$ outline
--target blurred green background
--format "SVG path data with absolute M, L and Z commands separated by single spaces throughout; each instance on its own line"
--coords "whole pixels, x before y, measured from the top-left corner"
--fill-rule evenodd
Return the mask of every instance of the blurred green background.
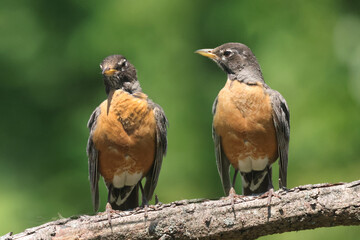
M 106 96 L 104 90 L 99 64 L 106 55 L 121 53 L 135 65 L 144 92 L 163 107 L 170 121 L 168 154 L 165 159 L 156 192 L 163 203 L 188 198 L 220 198 L 223 193 L 216 168 L 211 131 L 212 116 L 211 109 L 213 101 L 226 80 L 225 74 L 210 60 L 193 53 L 196 49 L 215 47 L 226 42 L 241 42 L 247 44 L 258 58 L 266 82 L 286 98 L 291 111 L 291 135 L 288 177 L 289 187 L 313 183 L 351 181 L 360 179 L 360 1 L 300 1 L 219 1 L 149 0 L 93 1 L 2 0 L 0 11 L 0 73 L 1 77 L 0 94 L 1 105 L 0 132 L 0 236 L 10 231 L 18 232 L 57 218 L 81 214 L 93 214 L 88 180 L 87 159 L 85 151 L 88 134 L 86 123 L 92 111 Z M 354 239 L 360 235 L 359 227 L 335 227 L 269 236 L 261 239 Z M 104 185 L 101 180 L 101 211 L 105 208 L 106 194 Z M 277 163 L 275 165 L 274 179 L 277 178 Z

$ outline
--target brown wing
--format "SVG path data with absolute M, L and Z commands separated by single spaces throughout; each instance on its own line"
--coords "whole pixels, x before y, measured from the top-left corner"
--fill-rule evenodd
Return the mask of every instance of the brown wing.
M 212 134 L 214 142 L 215 148 L 216 162 L 218 170 L 221 180 L 223 188 L 224 191 L 226 195 L 228 195 L 231 187 L 230 178 L 230 162 L 224 153 L 221 144 L 221 138 L 218 134 L 217 136 L 213 125 L 212 130 Z M 214 116 L 216 112 L 217 101 L 218 103 L 218 98 L 216 98 L 213 105 L 212 112 Z
M 89 177 L 91 190 L 92 200 L 94 211 L 97 211 L 99 207 L 99 195 L 98 182 L 99 178 L 98 161 L 98 150 L 96 149 L 92 139 L 93 134 L 95 130 L 97 122 L 97 119 L 100 114 L 100 109 L 98 106 L 91 115 L 87 125 L 90 131 L 90 134 L 88 139 L 87 148 L 88 161 L 89 173 Z
M 280 93 L 271 89 L 267 89 L 270 97 L 273 110 L 273 116 L 274 126 L 275 126 L 278 145 L 278 153 L 280 158 L 279 163 L 279 188 L 286 188 L 287 184 L 287 175 L 288 157 L 288 153 L 290 133 L 290 118 L 289 109 L 286 101 Z
M 146 181 L 145 185 L 144 190 L 145 197 L 147 201 L 150 201 L 154 192 L 159 176 L 162 163 L 162 160 L 166 153 L 167 147 L 167 133 L 168 121 L 162 108 L 158 105 L 152 102 L 149 103 L 153 110 L 156 122 L 156 144 L 154 164 L 148 173 L 146 177 Z

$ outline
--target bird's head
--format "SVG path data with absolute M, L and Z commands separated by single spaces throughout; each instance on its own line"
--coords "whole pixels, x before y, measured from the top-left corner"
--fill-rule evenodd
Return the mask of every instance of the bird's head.
M 141 89 L 137 81 L 137 76 L 135 67 L 122 55 L 112 55 L 105 58 L 100 65 L 101 71 L 102 69 L 102 74 L 104 78 L 105 90 L 108 97 L 107 113 L 109 113 L 110 106 L 113 94 L 114 94 L 115 90 L 119 89 L 123 89 L 127 91 L 131 92 L 133 88 L 137 89 Z
M 135 67 L 124 57 L 121 55 L 112 55 L 105 58 L 100 65 L 104 79 L 107 95 L 112 90 L 121 89 L 126 83 L 137 82 L 137 76 Z
M 254 55 L 250 49 L 246 45 L 239 43 L 227 43 L 217 47 L 213 49 L 200 49 L 194 52 L 207 57 L 213 60 L 228 74 L 233 74 L 237 75 L 244 69 L 248 67 L 254 67 L 260 69 L 256 59 Z

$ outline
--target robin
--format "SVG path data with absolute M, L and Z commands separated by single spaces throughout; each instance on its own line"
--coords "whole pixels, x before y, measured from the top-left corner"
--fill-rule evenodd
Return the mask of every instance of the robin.
M 104 179 L 108 190 L 108 202 L 113 210 L 124 210 L 138 207 L 138 193 L 140 188 L 142 196 L 142 204 L 146 206 L 151 199 L 158 180 L 163 158 L 166 153 L 167 145 L 167 131 L 168 121 L 162 108 L 151 100 L 143 93 L 138 81 L 135 67 L 122 55 L 113 55 L 105 58 L 100 65 L 104 81 L 107 99 L 98 106 L 91 115 L 88 124 L 90 132 L 87 147 L 89 170 L 89 176 L 94 210 L 97 211 L 99 206 L 99 195 L 98 182 L 100 174 Z M 141 181 L 146 176 L 146 182 L 143 189 Z
M 271 202 L 271 197 L 274 193 L 272 181 L 272 170 L 271 165 L 279 158 L 279 188 L 286 188 L 287 180 L 288 151 L 290 130 L 289 115 L 289 110 L 285 100 L 280 93 L 270 88 L 264 81 L 260 67 L 253 53 L 246 45 L 238 43 L 227 43 L 212 49 L 200 49 L 195 52 L 215 61 L 218 65 L 227 75 L 227 80 L 225 85 L 218 95 L 213 105 L 213 138 L 215 146 L 217 167 L 225 194 L 235 193 L 234 187 L 237 173 L 240 172 L 242 179 L 243 195 L 259 195 L 265 193 L 269 198 L 267 203 Z M 235 170 L 232 183 L 230 183 L 229 167 L 231 163 Z

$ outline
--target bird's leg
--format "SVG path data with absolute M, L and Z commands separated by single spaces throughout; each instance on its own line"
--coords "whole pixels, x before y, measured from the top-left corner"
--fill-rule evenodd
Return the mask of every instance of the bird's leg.
M 231 205 L 233 212 L 235 212 L 235 208 L 234 206 L 235 202 L 235 198 L 237 195 L 234 188 L 235 187 L 231 187 L 230 191 L 229 192 L 228 199 L 229 197 L 231 201 Z
M 108 202 L 107 202 L 105 210 L 106 213 L 108 218 L 108 222 L 110 226 L 110 227 L 112 231 L 111 217 L 112 217 L 111 215 L 114 211 L 112 208 L 110 203 Z
M 235 211 L 234 206 L 235 202 L 235 198 L 237 195 L 235 189 L 234 190 L 237 174 L 238 174 L 238 170 L 236 168 L 234 174 L 232 184 L 232 186 L 229 192 L 229 196 L 231 199 L 231 204 L 233 211 Z
M 273 196 L 277 197 L 281 199 L 280 195 L 276 193 L 275 194 L 274 188 L 272 182 L 272 174 L 271 167 L 268 166 L 267 168 L 268 174 L 268 181 L 269 185 L 268 188 L 269 190 L 260 196 L 260 198 L 264 198 L 267 197 L 267 206 L 270 206 L 271 202 Z
M 236 192 L 234 188 L 236 180 L 237 174 L 238 174 L 238 170 L 235 169 L 235 172 L 233 177 L 232 186 L 229 191 L 229 195 L 223 199 L 230 199 L 231 201 L 231 206 L 234 213 L 235 211 L 235 206 L 234 208 L 235 203 L 235 199 L 237 198 L 241 198 L 244 196 L 236 194 Z
M 144 209 L 145 214 L 144 212 L 145 223 L 148 217 L 148 202 L 145 196 L 143 187 L 141 182 L 139 183 L 142 196 L 142 205 L 141 205 Z

